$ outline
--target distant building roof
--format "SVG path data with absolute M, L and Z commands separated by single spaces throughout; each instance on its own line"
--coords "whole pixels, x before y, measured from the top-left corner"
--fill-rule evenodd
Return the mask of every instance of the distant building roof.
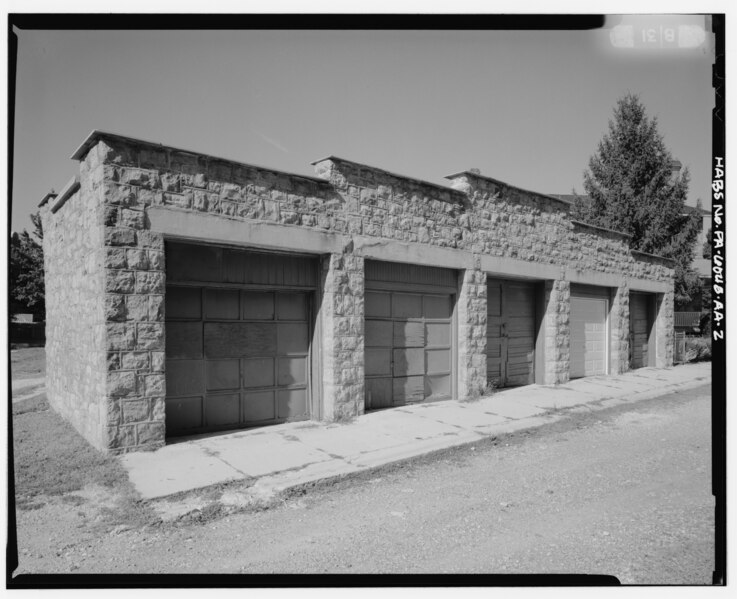
M 688 206 L 684 206 L 684 214 L 690 214 L 694 212 L 704 215 L 711 215 L 711 211 L 705 210 L 706 209 L 686 205 Z

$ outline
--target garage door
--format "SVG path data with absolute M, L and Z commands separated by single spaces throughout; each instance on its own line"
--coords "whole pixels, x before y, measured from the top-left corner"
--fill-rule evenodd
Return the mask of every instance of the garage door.
M 316 275 L 315 264 L 309 258 L 266 255 L 233 250 L 176 244 L 167 247 L 168 283 L 166 291 L 166 417 L 167 435 L 171 436 L 264 425 L 309 418 L 309 354 L 312 325 L 312 291 L 288 287 L 302 286 Z M 219 284 L 201 284 L 202 277 L 219 280 Z
M 529 384 L 534 383 L 535 315 L 535 283 L 489 279 L 487 285 L 487 304 L 488 308 L 487 329 L 487 381 L 502 387 Z
M 630 367 L 633 369 L 644 367 L 651 365 L 651 361 L 652 354 L 649 350 L 651 338 L 653 300 L 652 295 L 640 293 L 630 293 Z
M 570 378 L 576 378 L 607 373 L 608 351 L 607 317 L 609 306 L 609 289 L 585 288 L 577 288 L 572 286 L 571 295 L 570 320 L 571 335 L 570 346 Z
M 455 275 L 454 271 L 409 265 L 371 262 L 366 262 L 365 325 L 365 404 L 367 410 L 451 398 L 452 394 L 452 318 Z

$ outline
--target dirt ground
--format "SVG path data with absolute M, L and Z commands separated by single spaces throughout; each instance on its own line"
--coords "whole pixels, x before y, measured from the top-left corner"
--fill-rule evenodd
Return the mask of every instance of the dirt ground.
M 714 506 L 710 490 L 710 390 L 706 388 L 592 414 L 578 414 L 554 425 L 380 471 L 288 498 L 271 509 L 218 517 L 214 514 L 163 524 L 140 504 L 124 502 L 114 488 L 95 485 L 41 500 L 36 508 L 18 510 L 19 567 L 16 573 L 445 573 L 529 573 L 562 572 L 611 574 L 628 584 L 710 584 L 713 566 Z

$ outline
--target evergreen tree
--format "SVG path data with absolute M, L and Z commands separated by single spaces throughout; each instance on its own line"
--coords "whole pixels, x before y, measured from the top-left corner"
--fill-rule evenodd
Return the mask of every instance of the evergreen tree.
M 24 313 L 32 313 L 37 320 L 45 320 L 45 299 L 43 251 L 41 246 L 24 229 L 22 233 L 13 233 L 10 242 L 9 302 L 9 310 L 11 314 Z M 33 234 L 42 239 L 42 231 L 40 227 L 40 220 L 31 215 L 36 230 Z
M 587 223 L 631 234 L 630 245 L 632 249 L 663 256 L 676 261 L 675 299 L 677 303 L 687 303 L 699 287 L 698 275 L 690 269 L 694 254 L 694 244 L 700 228 L 699 214 L 683 215 L 689 182 L 689 173 L 687 167 L 679 176 L 673 177 L 671 169 L 672 157 L 658 131 L 656 118 L 649 119 L 637 95 L 627 94 L 617 102 L 608 130 L 600 142 L 596 153 L 590 158 L 588 169 L 584 174 L 584 188 L 588 195 L 587 200 L 574 201 L 572 216 Z

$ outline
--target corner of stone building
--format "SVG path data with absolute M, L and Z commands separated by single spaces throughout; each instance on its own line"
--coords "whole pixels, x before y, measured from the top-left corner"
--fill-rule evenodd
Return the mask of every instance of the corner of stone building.
M 102 208 L 101 187 L 102 171 L 95 162 L 94 157 L 85 156 L 80 160 L 77 190 L 68 189 L 60 203 L 48 202 L 41 207 L 41 216 L 45 234 L 43 239 L 46 292 L 46 324 L 47 396 L 51 407 L 73 426 L 94 447 L 105 452 L 107 448 L 105 434 L 107 419 L 104 385 L 104 341 L 102 295 L 104 274 L 102 255 Z
M 96 181 L 100 206 L 101 277 L 99 295 L 102 329 L 100 354 L 105 410 L 104 437 L 105 450 L 115 454 L 161 447 L 165 442 L 164 306 L 165 290 L 164 244 L 162 235 L 148 230 L 145 199 L 154 193 L 158 179 L 152 170 L 141 176 L 135 149 L 124 143 L 118 145 L 101 139 L 90 149 L 82 161 L 88 171 L 100 173 Z M 166 159 L 162 153 L 162 169 Z

